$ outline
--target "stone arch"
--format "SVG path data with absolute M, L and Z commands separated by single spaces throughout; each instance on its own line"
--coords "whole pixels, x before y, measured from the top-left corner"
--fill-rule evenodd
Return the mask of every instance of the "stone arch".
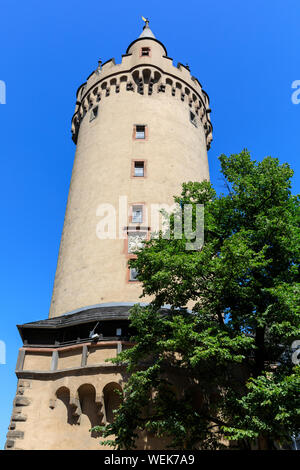
M 145 68 L 145 70 L 144 68 L 142 72 L 143 78 L 143 80 L 144 84 L 148 84 L 150 80 L 151 74 L 151 70 L 147 68 Z
M 148 87 L 148 94 L 150 94 L 151 96 L 153 89 L 153 78 L 151 75 L 151 70 L 148 68 L 146 68 L 142 70 L 143 82 L 144 86 Z
M 161 74 L 157 71 L 155 71 L 154 74 L 154 83 L 158 83 L 161 78 Z
M 140 77 L 139 70 L 135 70 L 134 72 L 133 70 L 132 77 L 134 82 L 138 85 L 140 81 Z
M 178 90 L 178 96 L 180 96 L 181 101 L 184 101 L 185 97 L 185 94 L 181 83 L 177 82 L 176 83 L 176 90 Z
M 56 398 L 56 405 L 55 407 L 57 412 L 61 412 L 61 414 L 65 413 L 66 415 L 66 419 L 67 423 L 72 425 L 76 424 L 77 418 L 76 420 L 76 416 L 73 415 L 73 411 L 71 406 L 70 405 L 70 390 L 67 386 L 62 386 L 57 389 L 57 390 L 55 394 Z M 63 409 L 60 405 L 62 404 L 66 407 L 63 413 Z
M 139 70 L 135 70 L 132 74 L 132 77 L 137 86 L 137 92 L 141 94 L 145 93 L 144 92 L 144 88 L 143 75 L 140 75 Z
M 96 96 L 91 93 L 90 92 L 87 98 L 89 108 L 90 110 L 93 105 L 95 97 Z
M 96 391 L 95 387 L 91 384 L 86 383 L 80 386 L 77 391 L 81 411 L 81 415 L 86 415 L 89 421 L 90 428 L 101 424 L 103 415 L 99 407 L 99 403 L 96 402 Z M 97 437 L 98 433 L 92 432 L 92 437 Z
M 170 78 L 166 78 L 166 90 L 167 94 L 172 95 L 174 96 L 173 89 L 173 82 Z
M 122 389 L 121 385 L 115 382 L 109 382 L 103 389 L 104 404 L 105 406 L 106 420 L 107 422 L 112 423 L 114 419 L 114 415 L 113 411 L 117 409 L 119 409 L 118 408 L 122 402 L 122 398 L 119 394 L 118 392 L 122 393 Z
M 115 91 L 117 94 L 120 90 L 120 86 L 119 83 L 118 83 L 116 78 L 112 78 L 110 81 L 110 87 L 114 87 L 113 86 L 115 87 Z
M 121 90 L 126 90 L 128 80 L 128 76 L 126 75 L 121 75 L 120 79 L 119 80 L 119 86 Z

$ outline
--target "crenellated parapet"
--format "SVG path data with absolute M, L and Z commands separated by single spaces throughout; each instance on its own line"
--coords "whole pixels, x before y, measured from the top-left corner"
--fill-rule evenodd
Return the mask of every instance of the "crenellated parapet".
M 182 102 L 184 106 L 189 107 L 192 114 L 195 118 L 195 123 L 201 123 L 205 132 L 207 149 L 209 149 L 212 139 L 212 125 L 210 119 L 210 109 L 208 96 L 197 79 L 191 75 L 189 67 L 179 63 L 177 67 L 173 67 L 172 59 L 166 56 L 161 56 L 157 58 L 147 57 L 147 63 L 135 53 L 122 55 L 122 63 L 116 64 L 114 59 L 109 60 L 90 75 L 85 83 L 80 86 L 77 92 L 77 98 L 75 112 L 72 118 L 72 139 L 76 144 L 80 126 L 87 113 L 93 113 L 93 108 L 101 107 L 101 100 L 106 99 L 113 95 L 119 95 L 125 93 L 135 93 L 146 97 L 157 94 L 161 94 Z

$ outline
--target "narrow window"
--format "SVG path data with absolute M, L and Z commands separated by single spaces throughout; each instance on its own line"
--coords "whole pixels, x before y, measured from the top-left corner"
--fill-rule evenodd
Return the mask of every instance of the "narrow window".
M 143 206 L 141 205 L 134 205 L 132 208 L 132 223 L 142 223 L 143 221 Z
M 145 125 L 136 125 L 135 128 L 135 138 L 138 139 L 145 139 L 146 135 L 145 134 Z
M 129 281 L 138 281 L 138 272 L 136 268 L 131 268 L 130 266 L 129 271 Z
M 91 110 L 90 117 L 90 122 L 95 119 L 98 115 L 98 106 L 96 106 Z
M 150 47 L 142 47 L 141 50 L 141 56 L 150 56 Z
M 197 127 L 196 115 L 190 111 L 190 120 L 192 124 L 196 127 Z
M 143 161 L 139 162 L 140 161 L 135 161 L 134 164 L 134 176 L 137 177 L 144 177 L 145 173 L 145 166 Z

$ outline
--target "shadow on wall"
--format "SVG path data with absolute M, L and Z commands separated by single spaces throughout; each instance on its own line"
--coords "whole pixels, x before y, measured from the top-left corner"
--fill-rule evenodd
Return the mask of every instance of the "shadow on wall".
M 87 424 L 89 429 L 96 426 L 107 424 L 112 422 L 114 418 L 114 410 L 118 409 L 122 401 L 122 386 L 115 382 L 109 382 L 103 389 L 101 394 L 97 394 L 95 387 L 91 384 L 82 384 L 78 389 L 75 396 L 71 396 L 70 390 L 64 386 L 60 387 L 56 392 L 57 408 L 60 409 L 60 402 L 64 405 L 66 413 L 66 419 L 68 424 L 73 426 L 82 424 L 85 429 Z M 97 438 L 101 435 L 94 431 L 90 434 L 92 438 Z

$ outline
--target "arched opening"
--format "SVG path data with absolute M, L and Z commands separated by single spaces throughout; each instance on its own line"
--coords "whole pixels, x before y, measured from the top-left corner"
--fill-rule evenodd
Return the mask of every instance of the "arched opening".
M 143 80 L 145 84 L 148 84 L 150 80 L 151 72 L 149 69 L 144 69 L 142 73 L 143 75 Z
M 76 424 L 76 419 L 72 414 L 72 410 L 70 406 L 69 407 L 70 401 L 70 391 L 67 387 L 63 386 L 56 391 L 57 402 L 58 401 L 56 408 L 56 412 L 59 412 L 66 415 L 66 420 L 63 420 L 64 422 L 67 421 L 70 425 Z
M 112 382 L 111 382 L 104 387 L 103 392 L 105 407 L 106 417 L 106 421 L 110 423 L 112 423 L 114 419 L 114 410 L 118 409 L 122 402 L 122 396 L 120 396 L 120 393 L 122 393 L 122 388 L 118 383 Z
M 93 427 L 101 424 L 101 417 L 99 414 L 99 405 L 97 405 L 95 401 L 96 399 L 96 391 L 93 385 L 89 384 L 84 384 L 79 387 L 78 391 L 78 395 L 82 414 L 88 417 L 89 423 L 89 429 Z M 92 432 L 91 437 L 95 437 L 99 436 L 99 433 Z
M 136 70 L 132 73 L 132 77 L 135 83 L 138 85 L 140 81 L 139 71 L 137 70 Z
M 155 71 L 154 74 L 154 83 L 157 83 L 161 78 L 161 74 L 159 72 Z

